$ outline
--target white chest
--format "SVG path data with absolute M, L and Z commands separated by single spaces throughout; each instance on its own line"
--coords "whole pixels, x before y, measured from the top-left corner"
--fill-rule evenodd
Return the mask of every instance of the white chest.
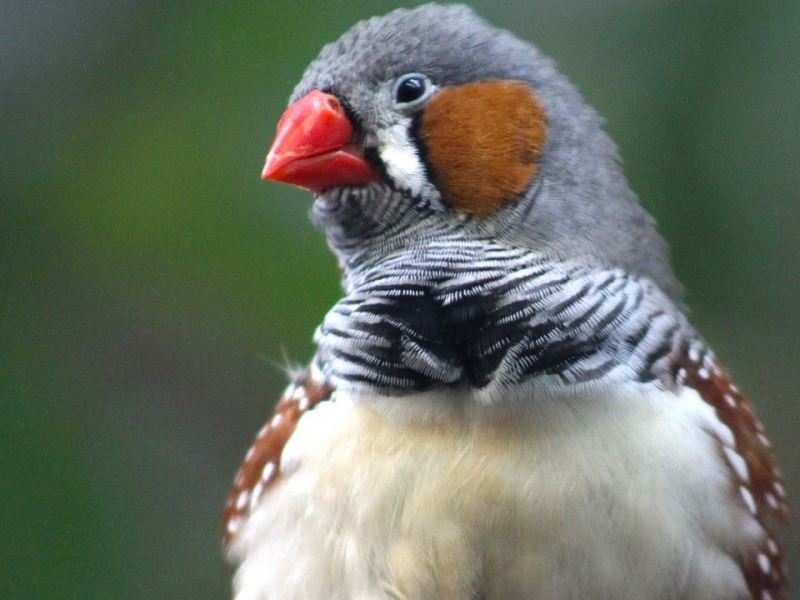
M 732 556 L 759 533 L 756 523 L 733 500 L 727 475 L 712 434 L 719 426 L 713 413 L 692 390 L 676 395 L 641 386 L 630 386 L 594 396 L 538 402 L 536 411 L 512 421 L 489 423 L 484 419 L 454 418 L 427 425 L 399 421 L 379 415 L 364 402 L 354 403 L 340 397 L 305 415 L 284 452 L 283 475 L 255 510 L 235 540 L 231 553 L 240 563 L 235 582 L 238 600 L 273 599 L 439 599 L 502 600 L 521 599 L 746 599 L 746 586 Z

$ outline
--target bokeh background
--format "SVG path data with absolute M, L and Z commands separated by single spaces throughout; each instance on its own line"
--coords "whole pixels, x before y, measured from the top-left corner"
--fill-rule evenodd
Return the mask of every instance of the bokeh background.
M 319 48 L 359 19 L 394 8 L 394 2 L 271 2 L 262 0 L 225 3 L 119 1 L 94 2 L 5 0 L 0 7 L 0 515 L 0 598 L 223 598 L 228 594 L 228 573 L 220 552 L 218 525 L 222 503 L 239 460 L 285 383 L 282 365 L 310 357 L 312 330 L 339 294 L 336 264 L 307 218 L 311 198 L 301 192 L 260 182 L 258 175 L 278 117 L 295 82 Z M 621 150 L 631 182 L 667 237 L 696 322 L 757 407 L 780 453 L 790 493 L 800 497 L 799 407 L 800 197 L 800 2 L 753 2 L 749 0 L 540 0 L 534 3 L 474 2 L 483 16 L 533 41 L 554 58 L 604 117 Z M 786 542 L 795 575 L 799 577 L 797 535 Z

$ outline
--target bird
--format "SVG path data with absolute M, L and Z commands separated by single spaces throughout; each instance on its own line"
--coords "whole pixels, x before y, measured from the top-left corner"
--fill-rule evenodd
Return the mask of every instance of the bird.
M 291 374 L 291 382 L 247 453 L 224 508 L 223 535 L 236 600 L 293 599 L 775 600 L 788 597 L 787 577 L 776 536 L 790 512 L 773 447 L 748 402 L 707 343 L 688 321 L 680 285 L 670 265 L 667 244 L 629 186 L 616 148 L 597 114 L 547 56 L 510 32 L 494 27 L 465 6 L 429 4 L 363 20 L 323 49 L 304 72 L 278 125 L 261 177 L 313 192 L 311 216 L 340 264 L 343 294 L 314 333 L 316 351 L 308 366 Z

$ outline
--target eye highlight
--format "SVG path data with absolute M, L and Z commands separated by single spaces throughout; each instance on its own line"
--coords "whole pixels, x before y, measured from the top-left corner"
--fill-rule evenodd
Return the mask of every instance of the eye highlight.
M 414 107 L 420 105 L 431 93 L 435 87 L 426 76 L 418 73 L 411 73 L 402 76 L 395 82 L 392 92 L 395 105 L 404 108 Z

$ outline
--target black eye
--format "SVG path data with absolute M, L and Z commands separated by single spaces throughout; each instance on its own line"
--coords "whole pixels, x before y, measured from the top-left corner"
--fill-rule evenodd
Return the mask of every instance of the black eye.
M 408 73 L 398 78 L 394 83 L 393 90 L 394 104 L 400 108 L 407 109 L 420 104 L 429 97 L 436 87 L 424 74 L 416 73 Z
M 418 76 L 408 76 L 400 81 L 396 89 L 395 98 L 398 103 L 409 103 L 418 99 L 424 95 L 426 91 L 426 83 L 422 77 Z

